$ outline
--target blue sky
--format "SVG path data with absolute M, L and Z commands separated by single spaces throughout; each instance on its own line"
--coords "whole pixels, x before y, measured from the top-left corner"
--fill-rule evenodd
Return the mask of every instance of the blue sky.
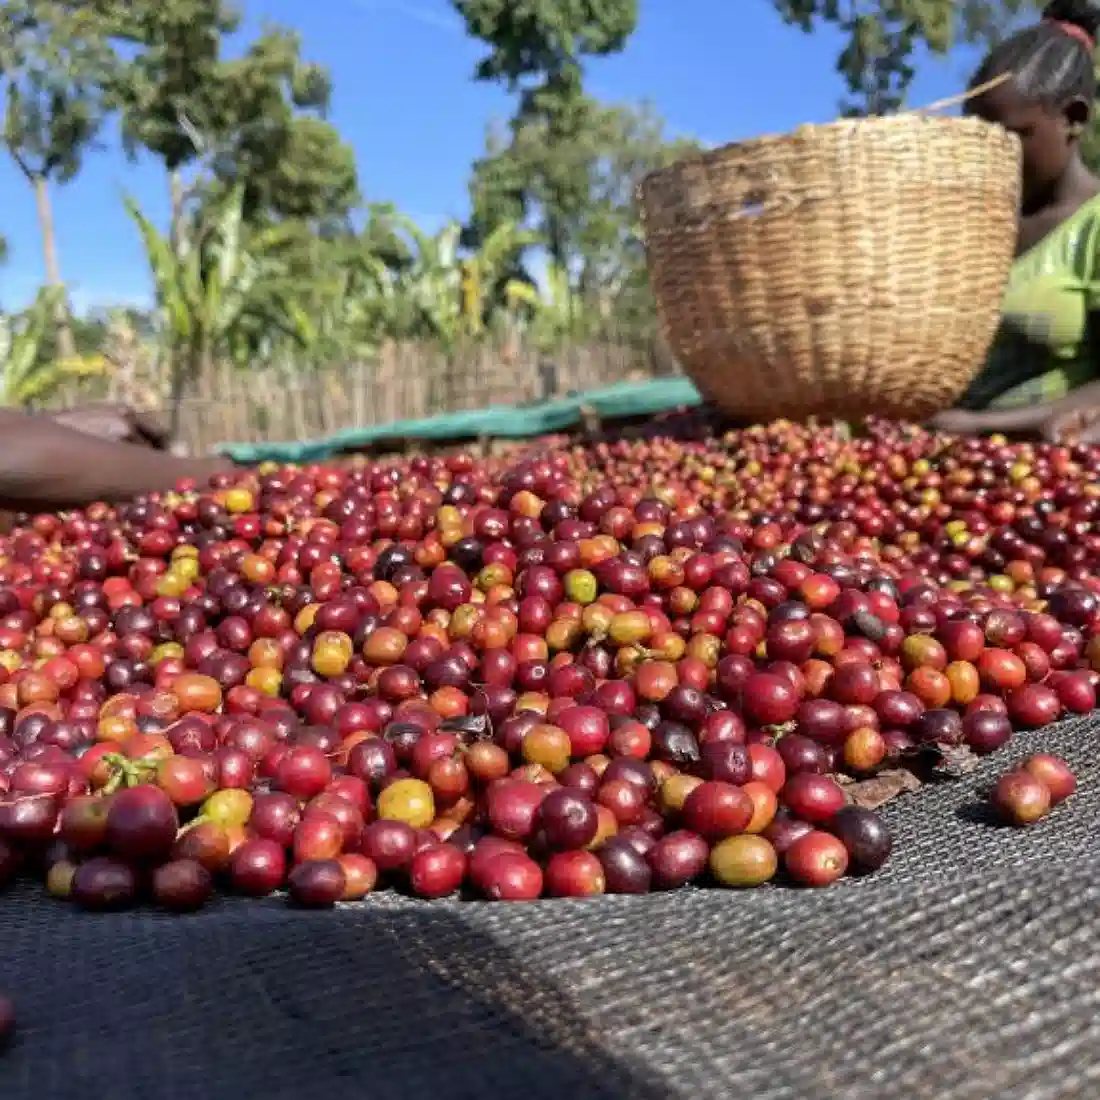
M 471 80 L 481 44 L 466 37 L 447 0 L 243 0 L 250 33 L 269 20 L 295 27 L 303 35 L 305 55 L 330 67 L 334 83 L 332 120 L 357 153 L 362 189 L 369 199 L 393 201 L 430 228 L 465 212 L 468 167 L 482 149 L 487 123 L 511 113 L 506 93 Z M 717 144 L 832 118 L 842 89 L 833 67 L 839 39 L 825 31 L 809 36 L 781 23 L 768 0 L 641 0 L 640 25 L 622 55 L 590 64 L 589 89 L 601 98 L 619 101 L 649 100 L 675 130 Z M 129 163 L 116 147 L 92 153 L 78 179 L 53 193 L 61 268 L 77 306 L 148 301 L 149 285 L 137 235 L 121 204 L 122 193 L 133 194 L 146 212 L 162 222 L 167 216 L 166 183 L 156 162 Z M 12 306 L 28 301 L 42 280 L 41 247 L 31 192 L 5 153 L 0 152 L 0 231 L 8 238 L 12 258 L 0 272 L 0 301 Z M 915 105 L 955 93 L 976 59 L 960 52 L 947 59 L 922 63 L 911 98 Z

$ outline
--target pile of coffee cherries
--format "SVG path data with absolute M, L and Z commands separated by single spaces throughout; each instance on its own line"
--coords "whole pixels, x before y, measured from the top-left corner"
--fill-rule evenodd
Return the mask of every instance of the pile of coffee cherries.
M 177 910 L 199 908 L 219 891 L 323 907 L 389 887 L 427 899 L 458 895 L 511 900 L 667 890 L 692 883 L 747 887 L 773 881 L 819 886 L 882 866 L 892 836 L 878 814 L 852 802 L 853 783 L 939 752 L 992 753 L 1022 729 L 1094 710 L 1100 660 L 1100 450 L 947 438 L 904 424 L 870 423 L 863 434 L 781 422 L 734 433 L 708 431 L 697 418 L 647 435 L 580 445 L 550 438 L 487 458 L 465 452 L 244 471 L 122 507 L 29 517 L 0 543 L 0 881 L 37 876 L 54 896 L 100 910 L 148 901 Z

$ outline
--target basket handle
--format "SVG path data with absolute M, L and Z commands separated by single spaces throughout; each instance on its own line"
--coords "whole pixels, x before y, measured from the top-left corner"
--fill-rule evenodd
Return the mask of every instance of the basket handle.
M 964 92 L 938 100 L 926 106 L 913 109 L 912 114 L 923 114 L 938 113 L 977 97 L 1001 85 L 1011 79 L 1015 74 L 1009 71 L 988 80 Z

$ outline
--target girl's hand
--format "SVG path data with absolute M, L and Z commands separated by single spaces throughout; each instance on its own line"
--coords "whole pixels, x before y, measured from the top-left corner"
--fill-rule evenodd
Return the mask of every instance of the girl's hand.
M 1092 445 L 1100 443 L 1100 405 L 1079 407 L 1054 415 L 1043 425 L 1042 436 L 1046 442 L 1058 444 L 1079 444 Z

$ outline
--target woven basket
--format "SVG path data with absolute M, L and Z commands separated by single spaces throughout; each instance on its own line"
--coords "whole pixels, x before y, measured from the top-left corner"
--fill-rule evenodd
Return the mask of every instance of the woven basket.
M 824 416 L 855 419 L 871 413 L 919 420 L 952 405 L 980 369 L 996 329 L 1016 239 L 1020 170 L 1018 141 L 1001 128 L 970 118 L 940 118 L 909 114 L 804 127 L 784 136 L 759 138 L 684 160 L 643 180 L 641 195 L 649 268 L 664 336 L 701 393 L 731 416 L 760 419 Z

